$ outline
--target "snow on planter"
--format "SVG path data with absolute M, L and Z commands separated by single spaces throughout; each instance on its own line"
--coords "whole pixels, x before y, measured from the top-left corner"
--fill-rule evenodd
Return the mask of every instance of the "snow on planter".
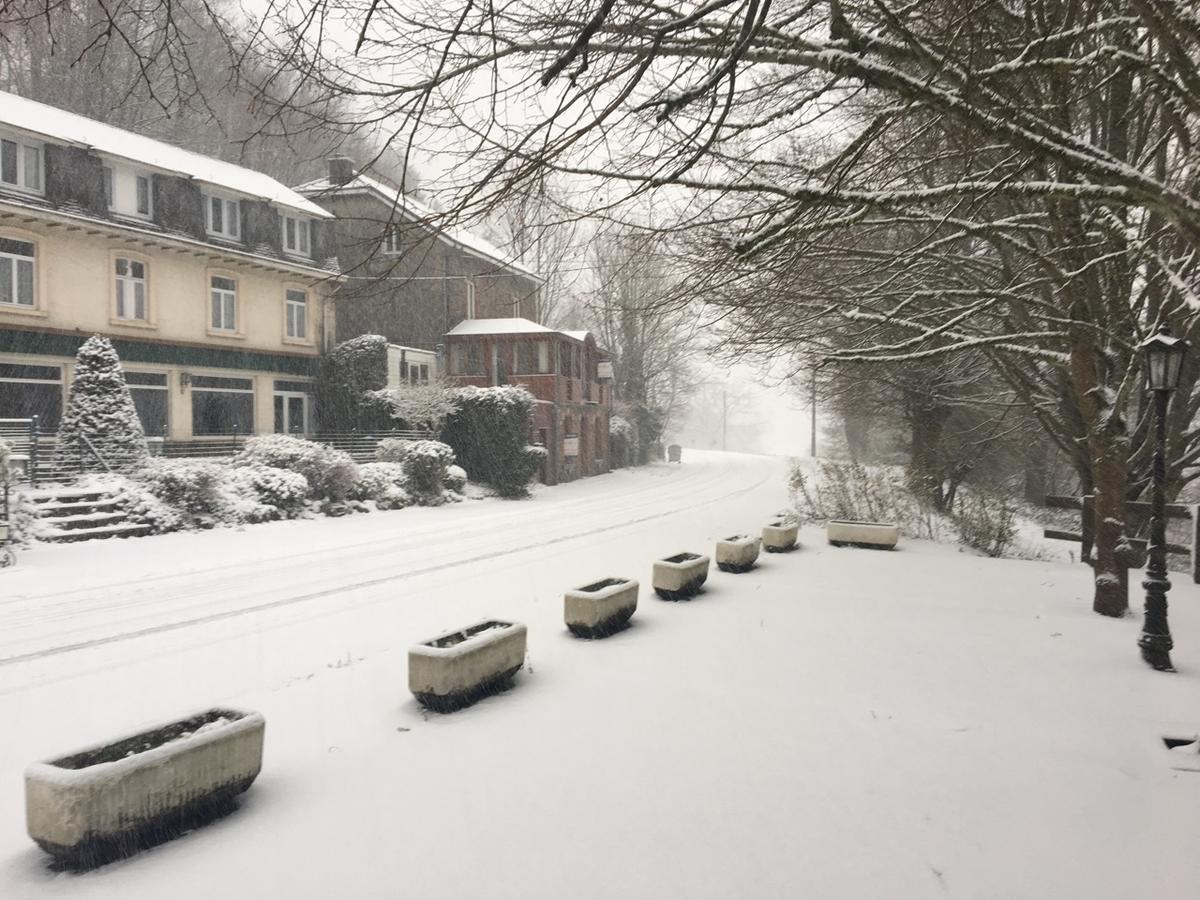
M 445 712 L 461 708 L 503 688 L 519 670 L 524 663 L 527 630 L 525 624 L 486 620 L 465 628 L 445 633 L 409 648 L 409 688 L 418 701 L 426 707 Z
M 698 593 L 707 579 L 710 560 L 707 556 L 685 552 L 656 561 L 653 566 L 653 586 L 657 594 L 664 600 L 678 600 L 687 599 Z
M 896 524 L 841 520 L 831 520 L 826 523 L 827 541 L 834 546 L 848 545 L 881 549 L 893 549 L 899 540 L 899 528 Z
M 762 530 L 762 545 L 764 550 L 769 553 L 788 552 L 796 548 L 798 535 L 798 523 L 781 520 L 775 520 L 764 526 Z
M 716 558 L 717 566 L 721 571 L 735 573 L 744 573 L 753 568 L 759 554 L 760 538 L 743 535 L 736 535 L 718 541 L 716 547 Z
M 228 709 L 211 709 L 139 733 L 29 766 L 25 774 L 27 831 L 39 846 L 70 868 L 89 868 L 162 842 L 233 810 L 235 797 L 249 788 L 261 769 L 265 721 L 260 713 Z
M 578 636 L 588 638 L 605 637 L 625 628 L 637 607 L 639 586 L 636 580 L 621 578 L 609 578 L 585 586 L 567 591 L 564 596 L 564 619 L 569 630 Z

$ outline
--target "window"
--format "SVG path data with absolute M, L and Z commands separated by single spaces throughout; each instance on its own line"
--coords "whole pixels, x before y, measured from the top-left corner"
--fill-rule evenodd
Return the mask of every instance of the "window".
M 211 329 L 218 331 L 236 332 L 237 328 L 236 301 L 236 279 L 213 274 L 210 279 L 211 311 Z
M 451 368 L 453 374 L 462 375 L 484 375 L 483 348 L 478 344 L 456 344 L 451 344 Z
M 251 379 L 198 376 L 192 376 L 192 426 L 194 435 L 203 436 L 254 433 L 254 402 L 253 383 Z
M 165 436 L 167 430 L 169 397 L 167 375 L 162 373 L 126 372 L 125 376 L 127 384 L 144 431 L 146 435 L 154 437 Z
M 105 193 L 108 209 L 118 214 L 148 219 L 152 217 L 152 182 L 149 174 L 111 163 L 103 167 Z
M 302 382 L 276 381 L 274 383 L 274 429 L 276 433 L 291 434 L 307 434 L 310 430 L 311 393 L 314 385 Z
M 0 183 L 21 190 L 39 193 L 43 191 L 42 164 L 42 144 L 11 138 L 0 138 Z
M 311 235 L 311 225 L 310 220 L 302 218 L 284 215 L 283 220 L 283 244 L 285 252 L 307 256 L 311 255 L 310 239 Z
M 394 227 L 389 227 L 385 234 L 383 244 L 383 252 L 387 255 L 399 255 L 401 252 L 401 239 L 398 230 Z
M 225 198 L 216 195 L 202 194 L 205 213 L 205 223 L 208 233 L 215 236 L 238 239 L 240 235 L 240 204 L 238 200 Z
M 304 290 L 288 289 L 286 293 L 285 306 L 286 337 L 295 340 L 307 340 L 307 294 Z
M 57 430 L 63 407 L 63 379 L 61 366 L 43 366 L 0 363 L 0 418 L 28 419 L 34 416 L 39 416 L 39 428 L 45 430 Z
M 143 261 L 122 257 L 115 257 L 115 284 L 116 318 L 144 322 L 148 321 L 147 278 L 146 267 Z
M 468 278 L 467 283 L 467 309 L 466 318 L 471 319 L 476 318 L 476 296 L 475 283 L 473 278 Z
M 36 249 L 34 243 L 16 239 L 0 237 L 0 306 L 11 306 L 21 308 L 34 308 L 36 304 L 35 283 L 35 257 Z
M 546 341 L 521 341 L 516 344 L 516 374 L 546 374 L 550 372 L 550 344 Z

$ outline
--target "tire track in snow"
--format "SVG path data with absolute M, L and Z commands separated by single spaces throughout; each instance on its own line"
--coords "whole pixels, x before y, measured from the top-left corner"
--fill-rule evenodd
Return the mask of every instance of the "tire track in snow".
M 0 658 L 0 668 L 140 638 L 146 636 L 181 630 L 308 602 L 341 593 L 380 585 L 486 561 L 507 555 L 592 537 L 597 534 L 615 531 L 686 512 L 756 489 L 771 479 L 773 473 L 767 472 L 750 485 L 742 485 L 731 491 L 682 507 L 676 508 L 552 538 L 537 540 L 445 563 L 345 584 L 253 605 L 160 624 L 97 638 L 70 643 Z

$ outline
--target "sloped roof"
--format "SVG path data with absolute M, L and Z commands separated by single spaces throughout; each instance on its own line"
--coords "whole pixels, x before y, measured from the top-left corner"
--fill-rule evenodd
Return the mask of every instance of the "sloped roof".
M 508 318 L 467 319 L 459 323 L 446 334 L 451 335 L 482 335 L 505 334 L 558 334 L 554 330 L 528 319 L 518 317 Z
M 332 218 L 331 214 L 304 196 L 263 173 L 186 150 L 179 147 L 10 93 L 0 91 L 0 122 L 55 143 L 84 147 L 104 155 L 128 160 L 161 171 L 191 178 L 219 188 L 265 200 L 320 218 Z
M 309 197 L 328 196 L 341 193 L 370 193 L 409 219 L 427 224 L 438 236 L 487 261 L 538 280 L 542 280 L 538 274 L 522 264 L 491 242 L 466 229 L 436 227 L 431 223 L 438 215 L 436 210 L 382 181 L 358 172 L 348 183 L 337 185 L 324 178 L 298 185 L 295 190 Z

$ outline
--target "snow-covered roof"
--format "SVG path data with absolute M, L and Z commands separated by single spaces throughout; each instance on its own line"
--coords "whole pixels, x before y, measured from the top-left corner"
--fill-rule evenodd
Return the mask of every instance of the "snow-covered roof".
M 450 335 L 473 335 L 559 333 L 545 326 L 528 319 L 518 317 L 504 318 L 467 319 L 458 324 L 446 334 Z
M 562 333 L 576 340 L 583 342 L 589 337 L 590 332 L 583 330 L 564 330 Z
M 441 237 L 467 251 L 488 261 L 522 274 L 541 280 L 537 273 L 522 264 L 491 242 L 466 229 L 440 228 L 431 224 L 438 214 L 436 210 L 378 179 L 359 173 L 347 183 L 339 185 L 332 183 L 326 177 L 297 186 L 295 190 L 310 197 L 344 193 L 364 192 L 373 194 L 403 215 L 426 224 Z
M 219 188 L 269 201 L 320 218 L 332 218 L 331 214 L 304 196 L 263 173 L 199 154 L 82 116 L 6 92 L 0 92 L 0 122 L 54 143 L 83 147 L 104 155 L 132 161 L 164 172 L 191 178 Z

